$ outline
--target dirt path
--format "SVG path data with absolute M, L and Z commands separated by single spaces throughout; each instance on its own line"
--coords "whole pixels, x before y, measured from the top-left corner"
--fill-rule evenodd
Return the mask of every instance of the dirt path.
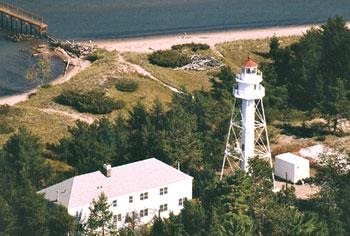
M 59 110 L 52 108 L 47 108 L 43 109 L 39 109 L 39 110 L 49 114 L 58 114 L 64 116 L 69 117 L 74 120 L 80 120 L 85 122 L 89 124 L 92 124 L 95 120 L 95 118 L 86 114 L 70 111 L 72 112 L 70 112 Z
M 173 92 L 178 93 L 182 93 L 180 90 L 170 85 L 165 83 L 159 79 L 154 76 L 149 72 L 139 65 L 129 62 L 121 55 L 119 55 L 117 60 L 121 63 L 128 65 L 130 67 L 136 72 L 141 75 L 149 78 L 155 81 L 165 87 L 169 89 Z
M 288 183 L 288 186 L 292 186 L 291 185 L 295 188 L 295 194 L 297 198 L 302 199 L 307 199 L 311 197 L 320 191 L 320 187 L 319 187 L 315 185 L 306 184 L 300 185 L 292 184 Z M 276 187 L 280 189 L 282 189 L 283 186 L 285 186 L 285 182 L 280 181 L 276 181 Z

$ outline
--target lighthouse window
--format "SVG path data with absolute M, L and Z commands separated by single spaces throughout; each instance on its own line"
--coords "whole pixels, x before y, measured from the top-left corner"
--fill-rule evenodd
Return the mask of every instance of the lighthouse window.
M 255 83 L 254 85 L 254 89 L 255 91 L 257 87 Z
M 242 145 L 242 151 L 246 150 L 245 149 L 245 145 L 243 143 Z
M 250 68 L 247 69 L 247 74 L 250 74 L 251 72 Z
M 256 69 L 254 69 L 256 68 L 252 69 L 252 73 L 255 74 L 256 73 Z

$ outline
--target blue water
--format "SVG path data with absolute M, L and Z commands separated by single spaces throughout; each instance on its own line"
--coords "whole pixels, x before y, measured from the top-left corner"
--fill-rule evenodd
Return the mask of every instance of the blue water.
M 68 39 L 100 39 L 129 37 L 175 33 L 222 30 L 229 29 L 262 27 L 282 25 L 290 25 L 325 22 L 328 17 L 343 16 L 346 20 L 350 20 L 350 0 L 58 0 L 7 0 L 7 2 L 15 4 L 43 16 L 49 25 L 49 34 L 59 38 Z M 4 91 L 20 91 L 36 85 L 27 83 L 23 77 L 26 67 L 30 66 L 29 56 L 22 52 L 29 45 L 21 44 L 14 44 L 0 40 L 0 90 L 0 95 L 4 95 Z M 58 65 L 57 70 L 64 69 Z

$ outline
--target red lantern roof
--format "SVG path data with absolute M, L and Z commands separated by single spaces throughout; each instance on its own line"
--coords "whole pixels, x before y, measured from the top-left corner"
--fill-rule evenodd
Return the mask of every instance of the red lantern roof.
M 258 64 L 255 62 L 249 57 L 248 57 L 247 61 L 243 64 L 242 65 L 243 68 L 247 68 L 258 67 Z

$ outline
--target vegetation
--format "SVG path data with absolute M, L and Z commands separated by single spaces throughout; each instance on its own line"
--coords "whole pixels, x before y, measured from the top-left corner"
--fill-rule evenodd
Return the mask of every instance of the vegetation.
M 350 230 L 349 205 L 350 187 L 350 172 L 343 168 L 350 160 L 340 160 L 332 156 L 326 157 L 315 178 L 310 180 L 321 187 L 321 191 L 311 199 L 301 200 L 295 197 L 293 188 L 287 186 L 278 193 L 272 193 L 271 170 L 267 163 L 257 159 L 251 160 L 249 174 L 238 171 L 219 182 L 216 175 L 221 163 L 231 106 L 231 93 L 235 75 L 233 70 L 247 55 L 227 56 L 233 49 L 239 51 L 239 44 L 223 44 L 217 47 L 227 59 L 229 65 L 216 74 L 211 73 L 211 85 L 200 91 L 195 87 L 173 96 L 171 103 L 157 100 L 150 102 L 155 96 L 143 100 L 136 94 L 152 85 L 151 90 L 162 88 L 145 79 L 130 75 L 122 78 L 137 78 L 141 89 L 134 93 L 124 93 L 117 90 L 113 80 L 98 80 L 105 75 L 113 74 L 118 66 L 113 59 L 115 55 L 108 55 L 95 61 L 91 68 L 69 82 L 72 87 L 96 88 L 105 89 L 97 96 L 84 92 L 82 101 L 73 90 L 63 86 L 42 90 L 28 102 L 15 108 L 6 106 L 0 106 L 0 117 L 17 130 L 13 120 L 30 119 L 19 123 L 35 126 L 39 118 L 31 119 L 42 112 L 38 109 L 28 109 L 29 105 L 35 107 L 60 106 L 52 102 L 52 98 L 63 95 L 69 106 L 98 106 L 105 107 L 99 103 L 106 94 L 105 90 L 114 98 L 128 94 L 130 101 L 140 101 L 134 106 L 130 106 L 128 114 L 120 114 L 97 121 L 90 125 L 80 121 L 68 128 L 68 135 L 56 136 L 56 144 L 44 146 L 37 137 L 27 130 L 19 128 L 4 145 L 0 153 L 0 188 L 5 191 L 0 191 L 0 235 L 64 235 L 81 230 L 63 208 L 47 201 L 35 191 L 72 175 L 94 171 L 107 162 L 115 166 L 151 157 L 155 157 L 173 166 L 180 164 L 181 169 L 194 177 L 194 200 L 185 202 L 185 206 L 179 216 L 172 215 L 167 219 L 155 218 L 150 232 L 135 232 L 135 221 L 131 221 L 129 228 L 119 231 L 120 235 L 223 235 L 346 235 Z M 337 71 L 342 68 L 347 72 L 349 60 L 348 47 L 348 32 L 341 19 L 331 19 L 321 30 L 312 30 L 303 36 L 300 41 L 286 47 L 280 39 L 272 38 L 270 50 L 266 47 L 265 53 L 257 52 L 259 62 L 263 62 L 264 82 L 268 90 L 266 102 L 270 121 L 284 118 L 290 122 L 309 118 L 308 110 L 324 116 L 334 126 L 338 119 L 349 116 L 339 108 L 346 108 L 348 104 L 349 79 L 347 73 Z M 91 234 L 103 226 L 109 229 L 110 215 L 104 196 L 90 205 L 93 213 L 87 227 Z M 190 76 L 201 75 L 175 71 L 147 64 L 147 56 L 143 55 L 139 62 L 156 75 L 162 75 L 170 81 L 180 81 L 182 76 L 191 83 L 197 81 Z M 323 127 L 309 131 L 307 125 L 297 130 L 286 123 L 279 126 L 285 132 L 314 135 L 324 131 Z M 72 171 L 63 176 L 52 168 L 53 163 L 67 163 Z M 326 60 L 330 55 L 340 55 L 341 60 Z M 45 131 L 53 120 L 45 118 Z M 330 72 L 330 61 L 335 64 L 336 70 Z M 54 122 L 68 123 L 57 118 Z M 257 44 L 251 50 L 259 50 Z M 332 93 L 330 100 L 324 99 Z M 303 97 L 294 96 L 300 92 Z
M 91 61 L 89 62 L 94 62 L 105 58 L 106 56 L 106 52 L 104 50 L 98 49 L 99 50 L 95 50 L 91 53 L 85 57 L 85 59 Z
M 126 79 L 121 79 L 116 82 L 116 87 L 119 91 L 124 92 L 133 92 L 137 90 L 138 88 L 138 82 L 134 80 Z
M 176 50 L 161 50 L 153 53 L 149 56 L 149 60 L 151 64 L 157 65 L 163 67 L 170 67 L 172 68 L 181 67 L 191 62 L 190 57 Z
M 0 158 L 0 186 L 3 191 L 0 191 L 0 235 L 48 235 L 63 235 L 74 231 L 73 217 L 69 216 L 65 208 L 45 200 L 43 196 L 37 194 L 36 191 L 49 183 L 51 169 L 45 164 L 42 151 L 42 147 L 37 138 L 24 129 L 20 129 L 16 134 L 12 136 L 4 146 Z
M 105 194 L 102 192 L 97 200 L 93 200 L 90 207 L 89 208 L 90 214 L 88 219 L 87 220 L 86 227 L 85 231 L 87 235 L 98 235 L 100 232 L 102 236 L 107 235 L 109 235 L 115 233 L 116 229 L 116 228 L 113 221 L 113 214 L 109 209 L 109 203 L 107 202 L 107 198 Z
M 74 107 L 77 110 L 81 112 L 89 112 L 95 114 L 106 114 L 111 112 L 116 109 L 120 109 L 125 106 L 125 102 L 118 100 L 116 101 L 108 96 L 104 91 L 100 90 L 93 90 L 85 92 L 76 91 L 72 90 L 65 90 L 56 98 L 56 102 L 60 103 L 60 104 Z
M 50 77 L 52 70 L 52 64 L 49 57 L 45 55 L 40 55 L 39 58 L 35 64 L 27 71 L 26 78 L 28 80 L 36 80 L 40 82 L 40 86 L 41 85 L 45 84 L 48 78 L 50 78 Z
M 270 55 L 273 61 L 273 64 L 268 64 L 263 67 L 267 84 L 268 93 L 267 100 L 270 107 L 279 110 L 288 109 L 292 108 L 312 113 L 324 118 L 328 121 L 329 126 L 332 126 L 333 132 L 336 133 L 339 119 L 350 117 L 350 96 L 349 92 L 350 86 L 350 71 L 349 66 L 350 56 L 350 31 L 345 25 L 345 21 L 338 17 L 330 20 L 319 29 L 312 28 L 297 42 L 284 48 L 280 48 L 277 37 L 272 39 L 270 45 Z
M 197 52 L 199 50 L 207 50 L 211 47 L 209 45 L 200 43 L 193 43 L 194 42 L 190 43 L 182 44 L 172 46 L 171 48 L 174 50 L 180 50 L 180 51 L 184 49 L 188 49 L 187 48 L 194 52 Z

